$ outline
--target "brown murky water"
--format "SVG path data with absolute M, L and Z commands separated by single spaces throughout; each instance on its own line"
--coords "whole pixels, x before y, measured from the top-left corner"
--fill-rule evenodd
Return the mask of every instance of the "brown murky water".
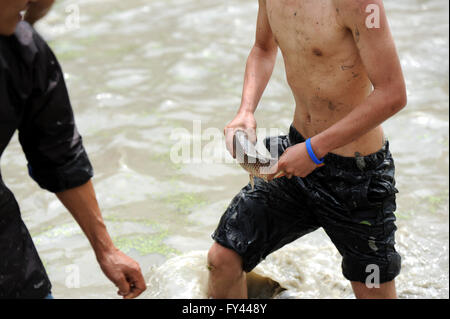
M 238 165 L 218 162 L 215 152 L 205 152 L 203 159 L 212 163 L 173 163 L 169 157 L 175 141 L 170 139 L 173 130 L 181 127 L 193 132 L 193 121 L 202 120 L 202 129 L 213 128 L 221 130 L 232 117 L 239 106 L 245 62 L 253 41 L 258 1 L 154 0 L 88 0 L 77 1 L 80 17 L 80 28 L 64 28 L 64 23 L 70 14 L 72 1 L 62 0 L 38 27 L 59 57 L 65 71 L 78 125 L 96 172 L 94 181 L 107 225 L 117 246 L 139 261 L 150 286 L 143 298 L 205 298 L 207 273 L 204 263 L 206 252 L 212 242 L 210 236 L 229 201 L 249 179 Z M 448 239 L 449 153 L 448 116 L 449 91 L 448 36 L 448 2 L 444 0 L 385 0 L 408 85 L 409 106 L 384 125 L 397 164 L 398 200 L 398 249 L 403 258 L 403 270 L 397 281 L 401 298 L 448 298 L 449 260 Z M 54 286 L 53 292 L 56 298 L 116 298 L 115 289 L 102 274 L 87 241 L 69 215 L 53 195 L 40 190 L 27 175 L 25 159 L 15 138 L 3 156 L 2 169 L 5 181 L 14 192 L 21 206 L 24 219 L 31 232 Z M 317 231 L 270 256 L 255 272 L 278 282 L 286 289 L 278 298 L 352 298 L 350 286 L 341 275 L 339 254 L 323 231 Z M 294 102 L 286 82 L 280 55 L 276 70 L 256 115 L 259 127 L 278 128 L 285 132 L 291 122 Z M 213 151 L 220 152 L 224 147 L 221 143 L 205 139 L 202 146 L 209 143 Z

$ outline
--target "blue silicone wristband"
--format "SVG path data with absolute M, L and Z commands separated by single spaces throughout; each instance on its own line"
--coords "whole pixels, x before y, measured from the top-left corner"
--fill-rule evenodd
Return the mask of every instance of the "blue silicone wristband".
M 311 139 L 310 138 L 306 140 L 306 145 L 308 153 L 311 158 L 315 164 L 320 165 L 324 163 L 324 159 L 319 160 L 314 153 L 311 143 Z

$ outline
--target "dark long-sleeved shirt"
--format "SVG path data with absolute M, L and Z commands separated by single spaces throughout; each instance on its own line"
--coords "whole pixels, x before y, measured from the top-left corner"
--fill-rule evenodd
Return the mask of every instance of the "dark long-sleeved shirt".
M 39 36 L 29 24 L 22 22 L 18 26 L 14 35 L 8 37 L 0 36 L 0 158 L 15 131 L 19 131 L 19 139 L 28 162 L 28 170 L 31 177 L 43 188 L 52 192 L 60 192 L 85 184 L 93 175 L 93 170 L 82 143 L 82 138 L 77 130 L 62 70 L 55 56 L 44 40 Z M 23 223 L 17 203 L 9 189 L 4 184 L 0 175 L 0 297 L 11 297 L 40 298 L 49 293 L 51 286 L 27 229 Z

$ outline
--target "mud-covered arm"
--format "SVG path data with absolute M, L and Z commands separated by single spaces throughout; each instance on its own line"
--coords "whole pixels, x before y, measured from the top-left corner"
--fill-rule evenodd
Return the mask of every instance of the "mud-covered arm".
M 48 13 L 55 1 L 56 0 L 37 0 L 36 2 L 32 2 L 31 1 L 30 6 L 25 15 L 25 20 L 32 25 L 34 25 L 38 20 L 42 18 Z
M 336 3 L 341 23 L 352 32 L 362 60 L 374 89 L 370 96 L 343 119 L 323 132 L 312 138 L 312 145 L 316 154 L 320 158 L 324 157 L 328 152 L 348 144 L 375 128 L 401 110 L 407 104 L 407 97 L 405 83 L 400 62 L 389 26 L 382 0 L 337 0 Z M 380 15 L 374 17 L 379 19 L 379 27 L 369 28 L 366 22 L 371 13 Z M 374 7 L 375 11 L 365 11 Z

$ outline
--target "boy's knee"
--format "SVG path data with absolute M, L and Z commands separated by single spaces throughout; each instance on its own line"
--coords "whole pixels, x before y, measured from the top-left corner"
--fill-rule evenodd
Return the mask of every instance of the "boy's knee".
M 213 272 L 218 272 L 234 274 L 240 274 L 243 272 L 242 265 L 242 259 L 237 253 L 230 249 L 224 247 L 217 243 L 214 243 L 208 253 L 208 269 Z

